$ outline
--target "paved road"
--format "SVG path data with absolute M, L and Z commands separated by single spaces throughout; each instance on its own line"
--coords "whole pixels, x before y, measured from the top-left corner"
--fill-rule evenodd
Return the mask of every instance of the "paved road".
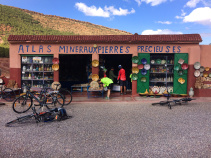
M 210 103 L 199 103 L 193 101 L 187 105 L 175 106 L 170 110 L 165 106 L 153 106 L 149 103 L 101 103 L 74 103 L 66 108 L 68 112 L 73 111 L 73 118 L 59 122 L 26 124 L 15 127 L 4 127 L 4 123 L 11 120 L 20 115 L 13 112 L 10 105 L 6 106 L 0 106 L 0 157 L 3 158 L 35 157 L 40 158 L 44 157 L 51 158 L 75 157 L 78 158 L 103 158 L 107 157 L 112 158 L 162 158 L 174 158 L 178 157 L 185 158 L 211 158 L 211 107 Z

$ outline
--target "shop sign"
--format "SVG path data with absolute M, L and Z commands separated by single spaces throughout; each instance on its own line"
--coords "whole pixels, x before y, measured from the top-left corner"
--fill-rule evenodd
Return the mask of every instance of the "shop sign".
M 34 45 L 19 45 L 19 48 L 18 53 L 46 53 L 48 54 L 53 53 L 52 50 L 52 48 L 54 48 L 53 50 L 60 53 L 73 54 L 79 54 L 77 53 L 84 54 L 89 54 L 93 53 L 104 54 L 133 54 L 135 49 L 131 50 L 131 46 L 100 46 L 96 47 L 80 46 L 73 46 L 53 45 L 39 45 L 35 47 Z M 149 46 L 143 45 L 145 46 L 137 46 L 137 52 L 140 53 L 180 53 L 181 51 L 181 46 L 173 46 L 175 45 L 169 46 L 153 46 L 147 45 Z

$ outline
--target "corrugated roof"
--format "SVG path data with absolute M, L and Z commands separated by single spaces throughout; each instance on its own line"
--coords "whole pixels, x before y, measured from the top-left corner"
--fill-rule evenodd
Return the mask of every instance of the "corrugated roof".
M 128 44 L 137 43 L 197 43 L 202 42 L 202 37 L 198 34 L 186 34 L 166 35 L 140 35 L 134 34 L 136 35 L 10 35 L 8 39 L 8 41 L 11 43 L 27 42 L 38 43 L 88 43 L 130 43 Z

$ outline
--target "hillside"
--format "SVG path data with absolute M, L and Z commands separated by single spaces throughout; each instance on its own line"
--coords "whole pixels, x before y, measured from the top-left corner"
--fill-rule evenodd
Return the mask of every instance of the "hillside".
M 45 15 L 41 13 L 31 11 L 14 7 L 7 6 L 3 5 L 0 5 L 0 57 L 9 57 L 8 53 L 9 51 L 9 44 L 7 41 L 7 39 L 10 34 L 17 35 L 127 35 L 132 34 L 128 32 L 110 28 L 99 25 L 97 25 L 87 22 L 77 20 L 68 18 L 61 17 L 53 15 Z

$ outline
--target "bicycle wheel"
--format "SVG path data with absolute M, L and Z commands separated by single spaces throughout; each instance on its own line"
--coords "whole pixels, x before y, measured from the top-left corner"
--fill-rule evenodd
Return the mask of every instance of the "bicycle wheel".
M 65 89 L 60 89 L 59 92 L 60 93 L 64 96 L 64 101 L 65 99 L 64 105 L 69 105 L 70 104 L 72 100 L 72 96 L 71 92 Z
M 50 93 L 52 94 L 48 94 L 46 97 L 46 104 L 47 108 L 51 109 L 52 108 L 57 108 L 65 106 L 64 105 L 65 100 L 64 99 L 63 95 L 59 93 Z
M 14 111 L 14 112 L 19 113 L 24 113 L 30 109 L 33 103 L 33 102 L 32 98 L 25 95 L 23 95 L 15 99 L 14 103 L 13 101 L 13 105 L 12 107 Z
M 12 89 L 8 88 L 5 88 L 3 91 L 4 97 L 3 97 L 6 101 L 10 102 L 14 100 L 16 98 L 16 94 L 15 93 Z
M 30 123 L 31 123 L 37 120 L 33 119 L 34 115 L 35 114 L 31 114 L 29 115 L 23 116 L 11 121 L 6 123 L 5 126 L 7 127 L 11 127 L 19 125 L 25 123 L 23 124 Z

